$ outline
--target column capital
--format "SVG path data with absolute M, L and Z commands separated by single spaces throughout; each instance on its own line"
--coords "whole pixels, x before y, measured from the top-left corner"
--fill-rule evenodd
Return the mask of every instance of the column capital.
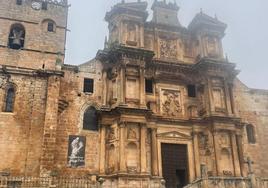
M 140 127 L 143 128 L 147 128 L 147 124 L 145 123 L 140 123 Z
M 121 128 L 125 128 L 126 126 L 126 122 L 122 122 L 124 121 L 120 122 L 119 121 L 118 126 Z

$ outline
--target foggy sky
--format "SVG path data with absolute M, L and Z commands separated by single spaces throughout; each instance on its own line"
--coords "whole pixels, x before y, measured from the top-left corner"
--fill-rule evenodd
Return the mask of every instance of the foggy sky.
M 267 58 L 268 54 L 268 0 L 176 0 L 180 7 L 179 14 L 179 20 L 183 26 L 187 26 L 196 14 L 202 7 L 203 12 L 211 16 L 217 15 L 218 19 L 229 25 L 223 40 L 224 53 L 228 53 L 229 61 L 236 63 L 239 70 L 242 70 L 238 77 L 248 86 L 254 88 L 268 89 L 268 62 Z M 113 5 L 122 0 L 68 0 L 71 5 L 69 10 L 68 27 L 70 31 L 67 35 L 66 58 L 65 63 L 70 64 L 81 64 L 95 57 L 98 49 L 103 49 L 104 43 L 104 39 L 108 34 L 107 24 L 104 20 L 105 13 L 110 10 Z M 148 0 L 149 5 L 148 9 L 151 15 L 151 4 L 153 0 Z M 130 0 L 126 0 L 126 2 L 133 2 Z M 151 20 L 151 16 L 147 19 Z

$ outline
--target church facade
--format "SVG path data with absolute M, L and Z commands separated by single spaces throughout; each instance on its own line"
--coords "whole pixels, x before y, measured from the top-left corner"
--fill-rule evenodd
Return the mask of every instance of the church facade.
M 211 17 L 202 12 L 198 13 L 187 28 L 181 25 L 178 18 L 178 4 L 155 0 L 152 6 L 153 14 L 152 20 L 148 21 L 147 3 L 142 1 L 132 2 L 122 2 L 115 5 L 106 14 L 105 19 L 108 23 L 109 37 L 105 41 L 104 49 L 98 51 L 94 59 L 80 65 L 72 65 L 64 64 L 68 9 L 67 0 L 40 1 L 30 0 L 0 0 L 0 149 L 1 153 L 0 168 L 0 177 L 54 177 L 87 178 L 103 187 L 112 188 L 154 188 L 211 187 L 268 187 L 268 146 L 268 91 L 248 88 L 237 79 L 238 71 L 235 64 L 224 57 L 222 42 L 227 25 L 216 18 Z

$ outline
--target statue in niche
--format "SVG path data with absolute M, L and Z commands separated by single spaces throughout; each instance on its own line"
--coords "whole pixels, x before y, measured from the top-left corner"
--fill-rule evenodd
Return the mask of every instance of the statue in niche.
M 164 58 L 177 58 L 177 41 L 175 40 L 165 40 L 161 39 L 160 42 L 160 56 Z
M 208 56 L 214 57 L 218 55 L 217 52 L 217 41 L 215 37 L 208 37 L 207 41 L 208 41 L 207 47 L 208 51 Z
M 179 95 L 180 97 L 179 92 L 177 92 L 165 91 L 164 94 L 165 97 L 166 95 L 166 99 L 162 105 L 163 107 L 163 111 L 164 115 L 171 116 L 178 116 L 182 111 L 182 109 L 180 104 Z
M 138 45 L 137 44 L 136 30 L 136 26 L 135 24 L 129 23 L 127 27 L 127 44 L 134 46 Z
M 201 133 L 199 135 L 199 148 L 202 155 L 202 152 L 205 157 L 205 155 L 208 156 L 211 154 L 210 144 L 209 143 L 209 139 L 208 135 Z
M 220 133 L 219 140 L 219 144 L 224 147 L 225 146 L 229 146 L 229 144 L 228 135 L 223 133 L 221 135 Z
M 137 137 L 136 132 L 134 128 L 129 128 L 128 134 L 128 138 L 131 139 L 136 139 Z
M 114 140 L 116 138 L 115 133 L 115 129 L 114 128 L 110 128 L 109 130 L 108 137 L 109 140 Z

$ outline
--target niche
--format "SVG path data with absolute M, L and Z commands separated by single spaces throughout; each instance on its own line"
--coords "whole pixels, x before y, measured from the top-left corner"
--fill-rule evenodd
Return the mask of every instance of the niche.
M 127 150 L 126 148 L 127 154 L 127 168 L 129 172 L 137 172 L 138 162 L 138 151 L 137 146 L 136 144 L 132 142 L 127 145 Z

